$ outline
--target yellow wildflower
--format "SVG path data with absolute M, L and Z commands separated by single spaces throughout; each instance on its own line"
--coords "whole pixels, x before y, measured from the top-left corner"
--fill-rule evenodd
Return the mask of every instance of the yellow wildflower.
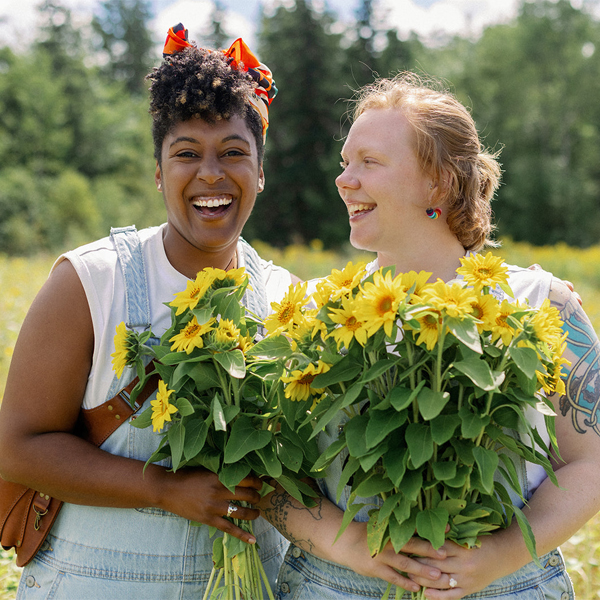
M 350 295 L 353 289 L 357 287 L 366 274 L 364 262 L 360 262 L 355 265 L 350 261 L 343 270 L 333 269 L 331 273 L 328 277 L 317 284 L 317 293 L 323 305 L 328 301 L 335 301 L 344 296 Z
M 471 285 L 476 289 L 480 289 L 483 287 L 494 287 L 498 284 L 506 284 L 508 280 L 507 267 L 503 265 L 503 259 L 499 257 L 495 257 L 490 251 L 484 256 L 480 254 L 474 254 L 460 259 L 462 266 L 457 270 L 457 274 L 462 275 L 467 285 Z
M 499 308 L 499 304 L 496 298 L 490 294 L 478 295 L 472 303 L 472 315 L 481 323 L 477 323 L 477 328 L 480 334 L 484 331 L 491 331 L 495 323 Z
M 137 355 L 138 342 L 135 333 L 127 329 L 123 321 L 116 328 L 116 332 L 114 339 L 115 352 L 111 354 L 113 369 L 116 373 L 118 379 L 121 377 L 125 367 L 133 363 Z
M 316 318 L 318 310 L 306 310 L 299 320 L 295 321 L 295 325 L 293 329 L 289 334 L 294 350 L 298 350 L 298 346 L 310 346 L 317 333 L 321 332 L 324 337 L 327 333 L 327 326 L 320 320 Z
M 303 370 L 293 370 L 290 376 L 282 376 L 281 381 L 286 384 L 285 389 L 285 396 L 293 401 L 303 401 L 307 400 L 312 396 L 323 393 L 324 388 L 312 388 L 311 385 L 317 375 L 328 371 L 331 366 L 319 360 L 317 366 L 311 363 Z
M 273 312 L 265 321 L 265 327 L 270 335 L 285 332 L 291 332 L 295 324 L 302 320 L 301 309 L 308 301 L 306 294 L 307 283 L 295 285 L 290 285 L 288 292 L 284 297 L 280 303 L 272 302 L 271 305 Z
M 443 320 L 440 312 L 436 310 L 429 310 L 428 313 L 423 316 L 417 318 L 417 320 L 420 324 L 420 328 L 412 333 L 414 336 L 419 335 L 415 343 L 419 345 L 425 342 L 427 350 L 432 350 L 436 345 L 440 335 Z
M 515 334 L 515 329 L 507 322 L 507 318 L 516 310 L 516 307 L 504 299 L 499 307 L 492 330 L 492 342 L 494 342 L 501 337 L 502 342 L 505 346 L 509 345 Z
M 176 315 L 182 314 L 185 310 L 193 310 L 212 285 L 213 279 L 205 270 L 198 272 L 196 279 L 188 282 L 185 290 L 176 294 L 174 299 L 169 305 L 177 308 Z
M 254 344 L 252 336 L 248 335 L 249 336 L 240 336 L 238 340 L 238 347 L 245 355 L 254 345 Z
M 364 322 L 357 319 L 355 315 L 356 302 L 348 297 L 342 297 L 342 308 L 331 308 L 328 313 L 331 320 L 341 326 L 333 330 L 330 336 L 334 338 L 337 344 L 338 351 L 342 343 L 347 349 L 354 338 L 364 347 L 367 340 L 367 330 Z
M 411 296 L 410 303 L 418 303 L 424 287 L 427 283 L 432 274 L 431 272 L 420 271 L 419 273 L 412 271 L 400 274 L 401 282 L 402 285 L 407 292 L 414 286 Z
M 368 335 L 372 335 L 383 326 L 387 336 L 391 337 L 393 327 L 396 321 L 396 315 L 400 302 L 407 296 L 403 288 L 400 276 L 393 279 L 390 271 L 386 272 L 385 276 L 378 271 L 374 275 L 373 283 L 368 282 L 363 285 L 362 295 L 357 296 L 356 303 L 355 317 L 360 321 L 366 323 Z
M 161 379 L 158 383 L 158 390 L 156 400 L 151 400 L 152 414 L 151 418 L 154 432 L 157 432 L 163 429 L 165 421 L 171 421 L 171 414 L 172 414 L 178 411 L 177 407 L 169 402 L 169 396 L 175 391 L 168 389 L 164 381 Z
M 202 336 L 213 329 L 212 325 L 217 320 L 214 318 L 210 319 L 208 322 L 202 325 L 199 324 L 195 315 L 190 322 L 177 334 L 168 340 L 173 343 L 171 347 L 171 351 L 185 351 L 188 355 L 192 352 L 194 348 L 202 348 L 204 344 Z
M 422 292 L 422 297 L 425 302 L 432 305 L 437 310 L 441 311 L 450 317 L 457 318 L 463 318 L 472 311 L 472 306 L 476 297 L 472 289 L 466 288 L 459 283 L 447 284 L 441 280 L 425 287 Z
M 247 277 L 244 266 L 236 269 L 232 269 L 228 271 L 221 269 L 208 267 L 202 272 L 205 272 L 207 277 L 211 280 L 211 285 L 216 288 L 240 286 L 246 281 Z
M 217 342 L 222 344 L 235 343 L 237 344 L 240 336 L 240 330 L 235 326 L 234 322 L 228 319 L 220 319 L 218 326 L 215 330 L 215 338 Z
M 534 315 L 531 320 L 536 336 L 539 340 L 554 346 L 558 346 L 563 336 L 563 322 L 560 317 L 560 313 L 556 307 L 551 306 L 549 298 L 545 300 Z

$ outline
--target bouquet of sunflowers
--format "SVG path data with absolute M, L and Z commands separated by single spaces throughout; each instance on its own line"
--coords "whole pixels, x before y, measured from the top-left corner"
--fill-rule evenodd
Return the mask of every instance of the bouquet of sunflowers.
M 217 473 L 221 482 L 231 491 L 250 473 L 274 479 L 295 498 L 309 505 L 314 492 L 301 480 L 318 454 L 314 444 L 286 428 L 284 415 L 281 407 L 283 366 L 259 355 L 254 344 L 259 339 L 262 323 L 258 317 L 249 313 L 241 302 L 250 281 L 243 268 L 229 271 L 207 268 L 168 304 L 171 308 L 171 326 L 155 345 L 151 330 L 138 334 L 121 323 L 117 328 L 113 365 L 119 377 L 126 366 L 135 367 L 140 381 L 130 396 L 132 404 L 148 378 L 155 372 L 160 376 L 156 398 L 131 424 L 139 428 L 152 427 L 160 438 L 156 450 L 146 464 L 169 458 L 173 472 L 185 466 L 200 466 Z M 213 546 L 214 568 L 203 599 L 215 598 L 230 600 L 234 598 L 264 599 L 263 584 L 269 598 L 273 597 L 255 547 L 226 534 L 215 538 Z M 233 519 L 236 525 L 251 532 L 252 522 Z M 277 343 L 262 344 L 272 353 L 277 354 Z M 154 360 L 154 369 L 145 374 L 144 364 Z M 263 494 L 271 489 L 265 484 Z
M 533 559 L 538 562 L 534 536 L 523 512 L 511 502 L 510 490 L 525 502 L 514 461 L 522 459 L 542 466 L 553 481 L 557 483 L 549 461 L 550 447 L 557 451 L 552 407 L 544 395 L 564 391 L 561 375 L 565 337 L 558 311 L 546 301 L 538 308 L 495 298 L 499 290 L 512 297 L 502 260 L 489 254 L 465 257 L 457 272 L 463 279 L 426 283 L 431 274 L 411 272 L 393 276 L 391 269 L 380 269 L 369 276 L 363 265 L 348 264 L 343 271 L 336 271 L 316 285 L 312 306 L 304 298 L 303 287 L 292 291 L 266 323 L 272 338 L 288 341 L 288 353 L 278 353 L 284 370 L 285 398 L 298 406 L 291 414 L 290 424 L 299 434 L 313 439 L 344 412 L 337 439 L 328 446 L 312 466 L 313 476 L 321 477 L 340 453 L 343 467 L 337 491 L 338 502 L 346 485 L 350 486 L 350 495 L 339 536 L 362 507 L 369 509 L 368 546 L 374 556 L 390 541 L 397 553 L 415 533 L 439 548 L 447 538 L 467 547 L 478 546 L 478 538 L 517 519 Z M 547 444 L 527 416 L 531 410 L 542 412 L 550 440 Z M 389 598 L 391 584 L 383 597 Z

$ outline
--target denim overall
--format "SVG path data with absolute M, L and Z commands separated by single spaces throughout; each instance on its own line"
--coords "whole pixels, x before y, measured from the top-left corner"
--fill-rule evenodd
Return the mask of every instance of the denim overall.
M 212 545 L 207 526 L 193 526 L 189 521 L 174 514 L 153 508 L 125 509 L 85 506 L 65 503 L 47 539 L 33 561 L 24 568 L 17 594 L 18 599 L 112 600 L 118 598 L 148 600 L 202 598 L 212 567 Z M 150 313 L 144 263 L 138 236 L 134 228 L 111 230 L 125 280 L 127 325 L 142 331 L 150 327 Z M 124 422 L 100 447 L 109 453 L 144 461 L 153 453 L 158 444 L 158 437 L 151 428 L 137 429 Z M 260 517 L 252 523 L 260 548 L 259 553 L 273 589 L 287 543 L 274 528 Z M 268 307 L 258 256 L 250 246 L 241 241 L 241 248 L 254 292 L 248 292 L 244 300 L 245 305 L 259 315 L 265 315 Z M 112 398 L 123 386 L 124 379 L 115 378 L 106 399 Z M 155 393 L 144 403 L 143 411 L 155 397 Z
M 387 583 L 380 579 L 360 575 L 341 565 L 321 559 L 290 544 L 279 575 L 276 600 L 356 600 L 369 598 L 381 599 L 387 587 Z M 509 600 L 573 600 L 574 594 L 560 550 L 555 550 L 539 558 L 544 569 L 540 569 L 532 562 L 512 574 L 497 580 L 480 592 L 464 597 L 470 600 L 480 599 Z M 349 453 L 344 449 L 327 469 L 326 478 L 316 480 L 323 495 L 336 504 L 336 492 L 345 459 Z M 336 440 L 348 417 L 341 411 L 318 437 L 319 450 L 322 452 Z M 379 498 L 357 498 L 354 502 L 368 504 L 357 513 L 354 520 L 362 522 L 368 521 L 368 511 L 381 502 Z M 526 462 L 512 456 L 525 497 L 530 495 L 527 485 Z M 350 487 L 346 486 L 342 492 L 338 508 L 346 510 L 350 494 Z M 521 508 L 523 503 L 515 493 L 513 501 Z M 412 597 L 407 591 L 402 598 L 407 600 Z

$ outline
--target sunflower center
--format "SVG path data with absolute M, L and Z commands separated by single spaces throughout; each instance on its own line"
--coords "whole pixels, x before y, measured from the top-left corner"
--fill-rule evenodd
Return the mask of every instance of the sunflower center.
M 393 298 L 389 296 L 385 296 L 380 299 L 378 305 L 378 312 L 382 315 L 391 311 L 393 304 Z
M 302 385 L 306 385 L 310 386 L 314 380 L 316 376 L 317 375 L 311 374 L 304 374 L 306 375 L 302 375 L 298 380 L 298 383 Z
M 286 323 L 290 321 L 293 317 L 294 311 L 294 307 L 290 304 L 285 305 L 287 306 L 282 307 L 278 315 L 278 320 L 282 323 Z
M 185 337 L 189 338 L 190 339 L 196 336 L 200 330 L 201 329 L 199 325 L 194 324 L 189 326 L 188 326 L 185 331 Z
M 350 316 L 347 320 L 345 324 L 346 329 L 350 330 L 351 331 L 355 331 L 360 328 L 362 323 L 355 318 L 354 316 Z

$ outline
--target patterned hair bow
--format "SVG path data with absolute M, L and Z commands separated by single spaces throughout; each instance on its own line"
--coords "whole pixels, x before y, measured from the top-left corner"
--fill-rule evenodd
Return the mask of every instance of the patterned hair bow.
M 262 122 L 263 144 L 266 139 L 266 133 L 269 125 L 268 114 L 269 107 L 278 90 L 275 85 L 270 69 L 259 61 L 242 39 L 238 38 L 232 44 L 228 50 L 222 50 L 232 68 L 245 71 L 251 76 L 255 83 L 254 95 L 249 98 L 249 102 L 258 113 Z M 164 57 L 180 52 L 187 47 L 193 47 L 188 40 L 188 30 L 181 23 L 169 29 L 163 52 Z

